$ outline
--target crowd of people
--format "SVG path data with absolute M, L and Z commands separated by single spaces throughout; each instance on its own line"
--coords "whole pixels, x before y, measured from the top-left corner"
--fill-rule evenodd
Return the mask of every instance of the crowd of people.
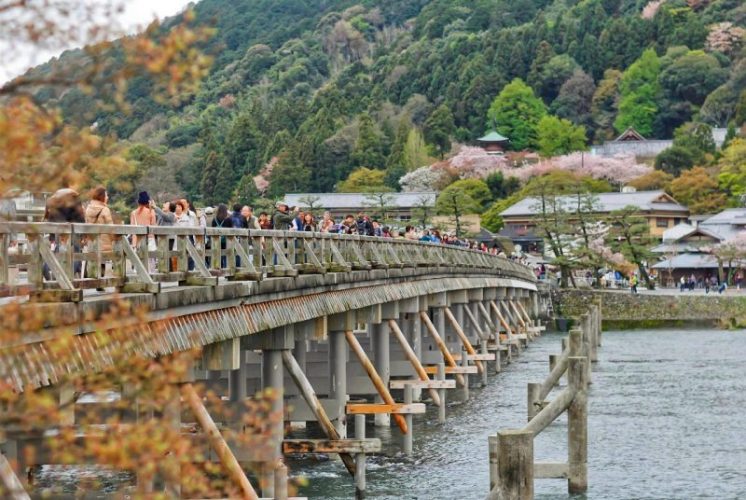
M 230 209 L 224 204 L 198 209 L 188 200 L 183 198 L 165 202 L 159 207 L 146 191 L 138 193 L 137 206 L 129 215 L 129 224 L 139 226 L 159 226 L 237 228 L 260 230 L 305 231 L 369 236 L 385 238 L 402 239 L 468 248 L 513 259 L 517 257 L 506 255 L 499 246 L 462 237 L 433 228 L 428 229 L 407 225 L 403 228 L 386 225 L 362 212 L 347 215 L 338 221 L 326 210 L 319 219 L 313 212 L 278 202 L 272 215 L 263 211 L 256 215 L 252 206 L 237 204 Z M 107 191 L 102 185 L 91 190 L 89 202 L 84 202 L 75 191 L 67 189 L 59 191 L 48 200 L 45 220 L 52 222 L 82 222 L 94 224 L 113 224 L 114 218 L 108 205 L 109 199 Z M 104 250 L 110 250 L 111 242 L 104 237 L 101 244 Z

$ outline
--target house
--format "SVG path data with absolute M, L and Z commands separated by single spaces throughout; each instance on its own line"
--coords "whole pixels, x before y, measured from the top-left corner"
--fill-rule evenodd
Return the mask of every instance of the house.
M 664 232 L 661 244 L 651 249 L 653 253 L 657 254 L 664 260 L 652 266 L 658 273 L 660 283 L 666 286 L 675 286 L 683 276 L 686 280 L 693 275 L 698 280 L 708 279 L 712 276 L 717 274 L 718 266 L 717 260 L 711 253 L 712 247 L 724 241 L 723 237 L 702 227 L 688 224 L 681 224 Z
M 283 201 L 290 206 L 297 206 L 309 209 L 316 212 L 327 211 L 337 220 L 349 214 L 356 215 L 360 212 L 365 212 L 374 216 L 383 217 L 379 214 L 385 211 L 387 220 L 406 222 L 423 217 L 422 212 L 427 211 L 427 218 L 432 218 L 438 192 L 407 192 L 391 193 L 303 193 L 287 194 Z
M 717 259 L 711 252 L 716 245 L 730 241 L 741 235 L 746 234 L 746 208 L 728 209 L 699 221 L 697 225 L 682 224 L 664 232 L 662 243 L 651 250 L 665 260 L 653 265 L 654 269 L 658 270 L 661 283 L 672 285 L 678 283 L 681 277 L 688 278 L 693 275 L 698 280 L 718 275 L 719 265 Z M 724 270 L 728 270 L 729 263 L 723 263 Z M 744 263 L 735 263 L 738 267 L 742 267 Z
M 46 200 L 52 193 L 44 192 L 32 193 L 32 192 L 14 189 L 0 196 L 0 219 L 12 220 L 30 222 L 43 220 Z
M 677 225 L 686 222 L 689 216 L 689 209 L 661 190 L 656 191 L 626 192 L 602 193 L 595 195 L 597 199 L 598 215 L 608 215 L 612 212 L 630 206 L 638 207 L 638 214 L 647 220 L 650 230 L 650 236 L 661 237 L 664 231 Z M 518 233 L 525 233 L 536 226 L 536 220 L 539 207 L 539 198 L 528 197 L 513 205 L 501 213 L 505 227 Z M 568 207 L 575 199 L 571 196 L 562 196 L 559 202 Z
M 591 146 L 591 155 L 611 157 L 618 155 L 633 155 L 639 158 L 653 158 L 666 149 L 674 144 L 672 139 L 661 140 L 645 138 L 638 132 L 634 128 L 630 127 L 612 141 L 605 142 L 604 144 Z M 713 139 L 717 147 L 721 147 L 725 139 L 727 132 L 727 128 L 713 128 L 712 133 Z

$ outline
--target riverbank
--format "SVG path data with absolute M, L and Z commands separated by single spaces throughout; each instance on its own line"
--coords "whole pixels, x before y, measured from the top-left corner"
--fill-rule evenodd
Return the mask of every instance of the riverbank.
M 590 303 L 601 303 L 605 328 L 610 329 L 614 327 L 624 329 L 638 324 L 649 327 L 678 326 L 670 322 L 681 322 L 680 327 L 688 326 L 692 322 L 710 321 L 726 328 L 746 328 L 746 292 L 734 290 L 724 294 L 713 293 L 709 294 L 671 290 L 648 293 L 632 294 L 627 290 L 553 289 L 551 293 L 554 316 L 568 318 L 582 314 Z

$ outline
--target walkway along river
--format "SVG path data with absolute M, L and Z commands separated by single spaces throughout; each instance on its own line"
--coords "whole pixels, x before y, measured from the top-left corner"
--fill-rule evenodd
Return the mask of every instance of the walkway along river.
M 704 329 L 605 331 L 589 394 L 589 499 L 679 499 L 702 498 L 733 499 L 746 498 L 746 420 L 742 414 L 746 403 L 746 331 L 720 331 Z M 437 409 L 430 409 L 426 416 L 415 418 L 414 453 L 411 459 L 395 453 L 401 449 L 399 432 L 392 428 L 390 433 L 369 426 L 368 435 L 382 437 L 388 456 L 368 458 L 368 498 L 382 499 L 484 499 L 488 490 L 487 436 L 503 428 L 521 428 L 526 422 L 526 383 L 543 381 L 548 372 L 548 355 L 560 353 L 560 336 L 548 333 L 536 340 L 500 374 L 492 376 L 486 389 L 474 389 L 467 403 L 450 407 L 446 425 L 437 424 Z M 290 463 L 294 474 L 305 474 L 310 484 L 299 492 L 311 498 L 350 498 L 350 479 L 336 463 L 314 464 L 311 468 L 298 461 Z M 564 416 L 535 439 L 536 461 L 561 461 L 566 458 L 566 421 Z M 536 479 L 536 499 L 567 499 L 565 480 Z

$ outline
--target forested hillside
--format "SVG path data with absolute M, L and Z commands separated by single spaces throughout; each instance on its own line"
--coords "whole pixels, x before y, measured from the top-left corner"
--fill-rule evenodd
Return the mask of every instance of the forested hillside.
M 579 139 L 582 144 L 606 140 L 631 125 L 648 137 L 670 138 L 683 123 L 694 122 L 720 127 L 741 125 L 746 117 L 746 64 L 745 49 L 746 3 L 739 0 L 373 0 L 204 0 L 194 4 L 195 23 L 215 27 L 214 36 L 201 48 L 214 57 L 213 69 L 196 94 L 183 96 L 178 104 L 151 99 L 152 82 L 143 76 L 130 81 L 126 94 L 131 114 L 111 113 L 91 105 L 100 95 L 74 90 L 63 93 L 41 88 L 35 97 L 60 106 L 67 121 L 96 125 L 98 131 L 126 140 L 136 169 L 111 182 L 114 193 L 127 200 L 139 188 L 166 195 L 183 192 L 205 203 L 279 196 L 287 192 L 332 191 L 355 170 L 364 166 L 378 173 L 375 179 L 396 190 L 403 175 L 449 153 L 452 142 L 471 142 L 493 126 L 512 139 L 511 147 L 562 153 L 563 147 L 540 142 L 535 129 L 521 130 L 525 123 L 549 114 L 582 127 Z M 501 91 L 523 106 L 511 111 L 495 105 Z M 78 62 L 74 51 L 49 64 L 74 65 Z M 544 128 L 566 129 L 564 121 L 545 122 Z

